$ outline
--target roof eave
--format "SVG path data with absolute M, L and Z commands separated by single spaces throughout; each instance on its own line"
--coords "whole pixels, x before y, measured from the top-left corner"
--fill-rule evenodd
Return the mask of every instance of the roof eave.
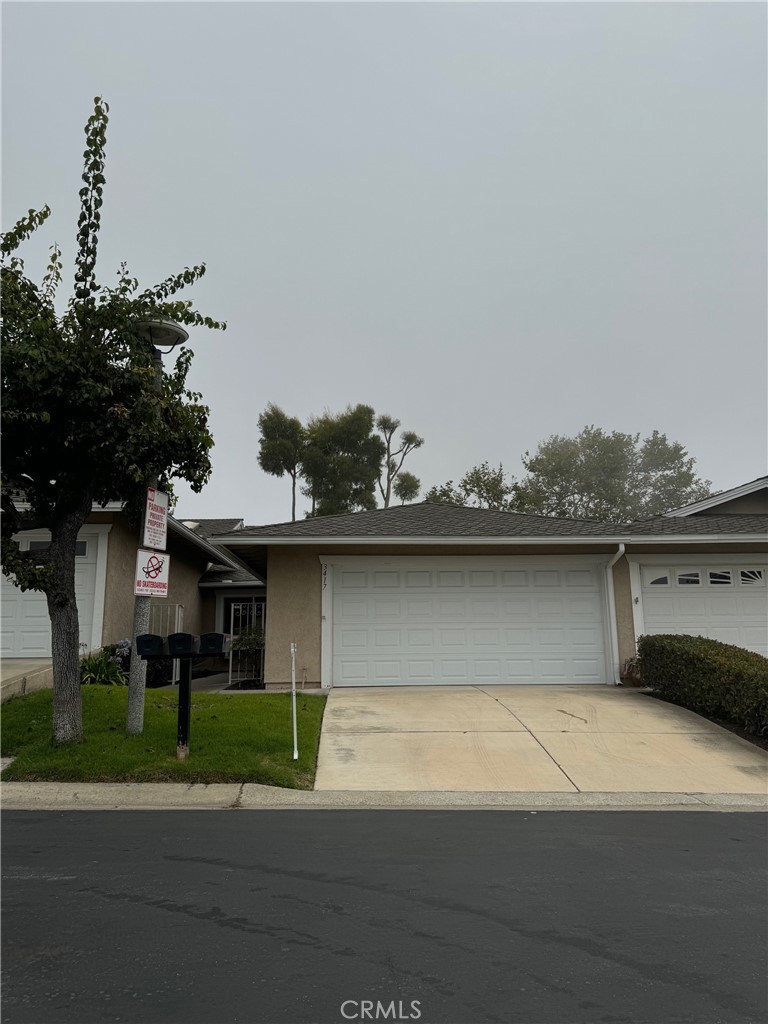
M 216 540 L 228 546 L 258 547 L 271 546 L 351 546 L 374 545 L 391 546 L 444 545 L 449 546 L 468 545 L 488 546 L 511 545 L 531 546 L 540 545 L 627 544 L 650 543 L 666 544 L 683 543 L 768 543 L 768 536 L 764 534 L 729 534 L 668 534 L 656 535 L 628 534 L 601 536 L 586 535 L 565 537 L 561 536 L 454 536 L 444 537 L 438 536 L 376 537 L 368 536 L 346 537 L 323 536 L 309 537 L 242 537 Z
M 679 508 L 670 510 L 664 513 L 664 517 L 677 518 L 683 518 L 753 493 L 768 487 L 768 477 L 761 477 L 740 486 L 724 491 L 705 499 Z

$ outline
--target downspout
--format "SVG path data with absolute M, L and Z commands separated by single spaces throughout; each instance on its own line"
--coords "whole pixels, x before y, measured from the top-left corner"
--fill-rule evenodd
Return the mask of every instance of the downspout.
M 620 543 L 617 551 L 606 566 L 606 576 L 607 596 L 609 615 L 611 652 L 614 686 L 621 686 L 619 655 L 618 629 L 615 602 L 615 592 L 612 568 L 625 553 L 625 543 Z

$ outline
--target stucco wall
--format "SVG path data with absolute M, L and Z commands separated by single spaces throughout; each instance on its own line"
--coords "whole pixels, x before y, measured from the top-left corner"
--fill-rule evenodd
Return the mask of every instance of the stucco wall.
M 733 514 L 761 514 L 768 513 L 768 489 L 763 489 L 752 494 L 733 499 L 711 508 L 695 514 L 700 515 Z
M 317 549 L 272 548 L 268 555 L 265 665 L 265 680 L 268 685 L 290 683 L 291 673 L 290 643 L 297 642 L 297 678 L 299 682 L 320 683 L 321 605 L 321 569 Z
M 112 528 L 109 535 L 102 644 L 114 643 L 132 635 L 134 603 L 133 585 L 140 534 L 139 529 L 128 524 L 124 517 L 118 515 L 96 514 L 88 521 L 95 522 L 112 522 Z M 171 559 L 168 603 L 184 605 L 183 627 L 186 632 L 199 633 L 213 629 L 213 612 L 209 610 L 208 595 L 203 595 L 198 586 L 199 580 L 208 563 L 207 555 L 180 539 L 176 534 L 168 532 L 168 553 Z

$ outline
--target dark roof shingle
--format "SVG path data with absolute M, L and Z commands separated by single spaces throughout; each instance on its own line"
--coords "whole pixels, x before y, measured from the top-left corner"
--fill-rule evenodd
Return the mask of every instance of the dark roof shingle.
M 662 515 L 630 523 L 622 529 L 632 537 L 652 536 L 745 535 L 764 534 L 768 540 L 768 514 L 709 514 L 704 516 L 670 517 Z
M 597 537 L 614 536 L 621 528 L 615 524 L 540 516 L 535 516 L 432 502 L 422 502 L 417 504 L 261 526 L 247 526 L 236 532 L 239 538 L 273 538 L 394 537 L 501 537 Z

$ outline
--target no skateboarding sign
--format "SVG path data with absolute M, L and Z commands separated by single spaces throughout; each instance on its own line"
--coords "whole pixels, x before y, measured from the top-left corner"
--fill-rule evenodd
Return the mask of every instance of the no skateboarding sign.
M 168 591 L 169 565 L 170 561 L 169 556 L 164 552 L 139 549 L 137 556 L 137 560 L 134 591 L 134 596 L 146 596 L 162 598 L 167 598 Z

